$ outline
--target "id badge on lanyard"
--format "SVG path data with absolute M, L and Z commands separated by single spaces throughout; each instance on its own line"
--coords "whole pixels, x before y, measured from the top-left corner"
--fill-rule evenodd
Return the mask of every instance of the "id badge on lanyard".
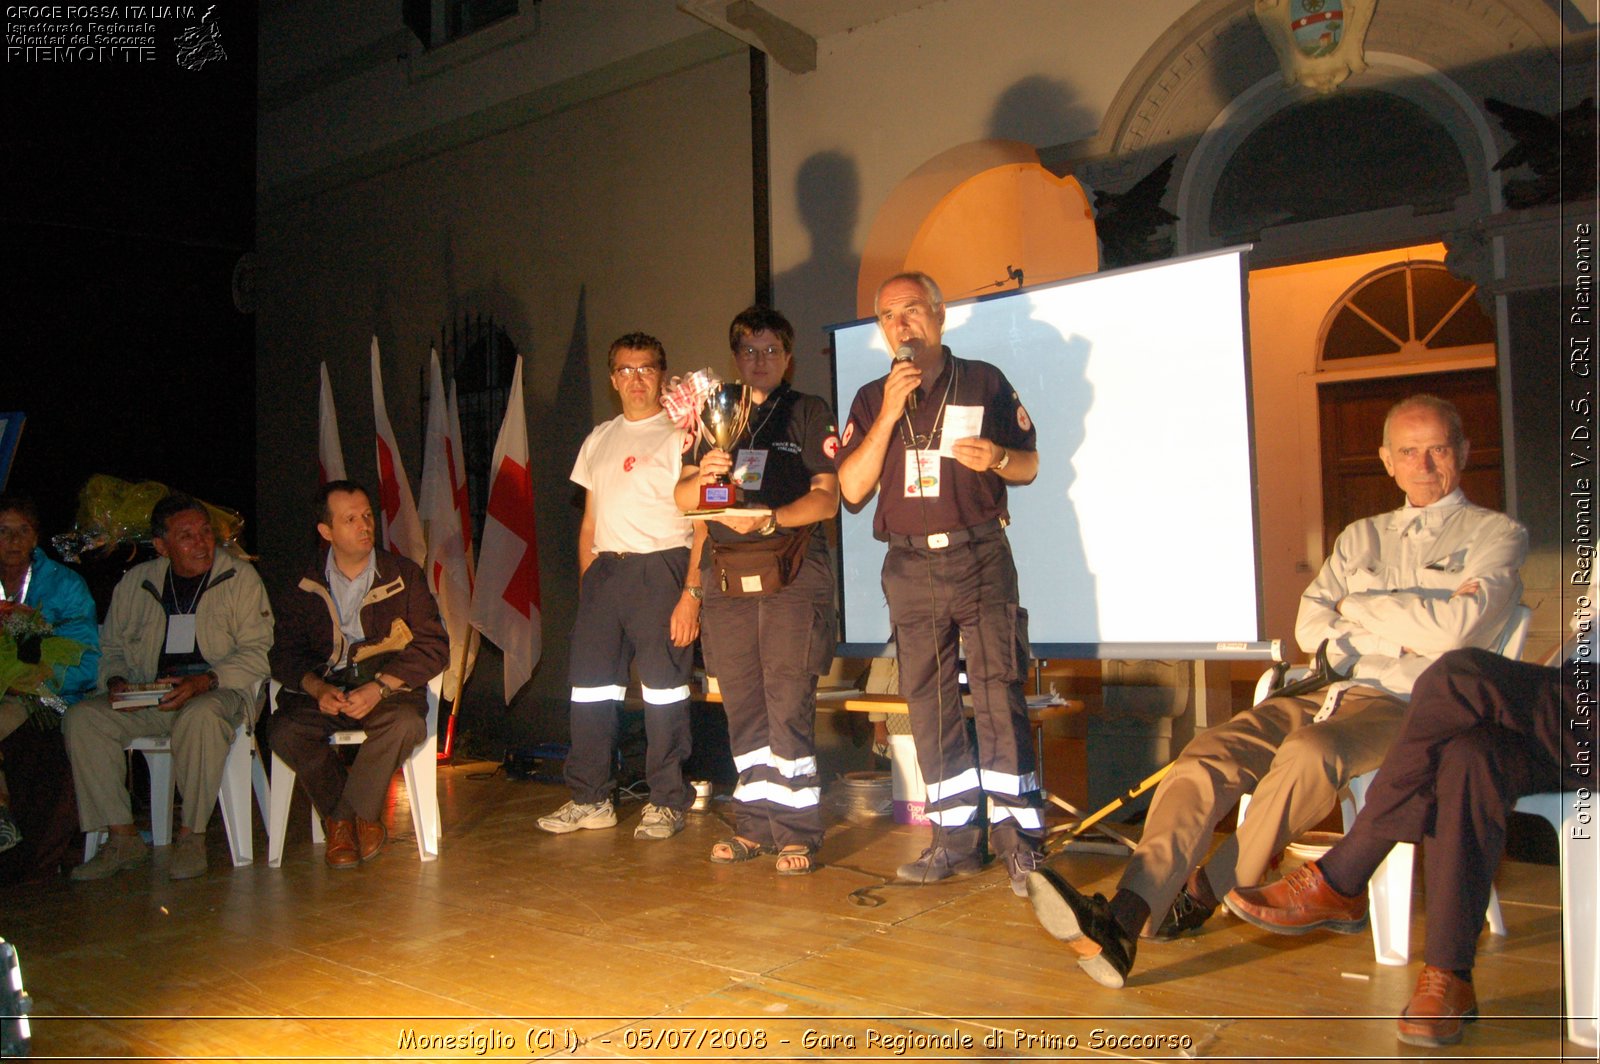
M 185 655 L 193 653 L 196 648 L 196 613 L 168 615 L 167 624 L 165 653 L 172 655 Z
M 906 498 L 938 498 L 940 494 L 941 457 L 938 451 L 908 449 L 906 452 L 904 494 Z
M 730 474 L 729 480 L 749 491 L 760 491 L 764 480 L 764 471 L 769 452 L 767 448 L 753 449 L 741 448 L 736 452 L 733 469 Z

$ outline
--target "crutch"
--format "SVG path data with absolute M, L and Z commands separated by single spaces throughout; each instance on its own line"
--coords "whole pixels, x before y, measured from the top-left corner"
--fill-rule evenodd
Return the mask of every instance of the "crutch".
M 1320 643 L 1314 656 L 1314 668 L 1307 676 L 1287 684 L 1282 683 L 1288 667 L 1286 662 L 1279 662 L 1273 666 L 1274 677 L 1268 697 L 1287 697 L 1306 694 L 1347 678 L 1347 674 L 1338 673 L 1331 665 L 1327 656 L 1328 639 Z M 1051 834 L 1066 831 L 1068 844 L 1105 818 L 1155 787 L 1164 777 L 1175 762 L 1169 762 L 1137 785 L 1087 817 L 1081 817 L 1076 823 L 1056 828 Z M 1079 812 L 1060 799 L 1050 796 L 1051 801 L 1077 816 Z M 1100 832 L 1126 845 L 1127 840 L 1101 827 Z

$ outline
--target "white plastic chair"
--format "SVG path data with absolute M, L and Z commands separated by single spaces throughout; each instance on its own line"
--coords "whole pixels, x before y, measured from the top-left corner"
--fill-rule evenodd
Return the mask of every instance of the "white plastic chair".
M 1413 869 L 1415 856 L 1413 844 L 1397 844 L 1369 882 L 1369 908 L 1376 960 L 1384 964 L 1400 967 L 1408 963 Z M 1532 610 L 1520 603 L 1515 608 L 1493 651 L 1514 660 L 1521 655 L 1531 622 Z M 1376 774 L 1375 770 L 1352 779 L 1346 799 L 1340 802 L 1344 828 L 1348 832 L 1365 803 L 1365 793 Z M 1492 887 L 1485 918 L 1492 934 L 1504 937 L 1507 933 L 1496 892 Z
M 426 735 L 402 765 L 420 859 L 425 862 L 437 859 L 442 831 L 437 794 L 437 724 L 442 685 L 442 674 L 430 680 L 427 690 Z M 297 773 L 273 753 L 270 813 L 268 818 L 269 866 L 279 868 Z M 366 740 L 366 732 L 358 729 L 335 732 L 329 738 L 330 745 L 358 745 Z M 324 836 L 321 821 L 314 807 L 311 812 L 313 844 L 323 844 Z M 280 684 L 273 680 L 269 689 L 269 704 L 275 706 Z
M 1382 965 L 1403 966 L 1409 963 L 1409 940 L 1414 844 L 1398 842 L 1368 881 L 1369 919 L 1373 937 L 1375 958 Z M 1532 610 L 1519 603 L 1513 610 L 1495 645 L 1489 649 L 1513 660 L 1521 654 L 1531 622 Z M 1365 802 L 1366 791 L 1376 774 L 1374 770 L 1351 779 L 1339 803 L 1344 829 L 1349 831 Z M 1507 933 L 1496 894 L 1492 889 L 1485 917 L 1492 933 L 1503 936 Z M 1254 700 L 1256 705 L 1267 697 L 1271 676 L 1269 671 L 1258 682 Z M 1241 796 L 1238 809 L 1238 822 L 1243 823 L 1251 796 Z M 1310 671 L 1298 668 L 1290 671 L 1288 679 L 1298 679 Z
M 1600 938 L 1600 922 L 1597 918 L 1597 868 L 1592 845 L 1573 845 L 1573 839 L 1592 840 L 1592 824 L 1586 811 L 1580 823 L 1578 794 L 1573 793 L 1547 792 L 1523 797 L 1517 802 L 1516 811 L 1545 818 L 1558 834 L 1562 882 L 1563 950 L 1568 1037 L 1575 1043 L 1592 1049 L 1597 1048 L 1597 1015 L 1600 1011 L 1600 959 L 1597 955 L 1597 942 Z M 1491 911 L 1498 913 L 1497 898 L 1491 904 Z
M 253 728 L 248 718 L 238 726 L 229 751 L 217 798 L 230 846 L 232 861 L 236 867 L 253 862 L 253 835 L 249 809 L 252 788 L 264 823 L 269 823 L 269 795 L 267 779 L 253 740 Z M 150 775 L 152 841 L 157 847 L 171 844 L 175 788 L 170 735 L 133 738 L 124 749 L 129 752 L 138 751 L 144 755 Z M 107 831 L 86 832 L 84 858 L 86 862 L 92 859 L 107 836 Z M 252 703 L 259 690 L 258 684 L 252 691 Z
M 1366 911 L 1373 930 L 1373 954 L 1381 965 L 1401 966 L 1411 962 L 1411 868 L 1416 858 L 1416 846 L 1403 842 L 1395 845 L 1366 884 Z M 1528 639 L 1528 628 L 1533 620 L 1533 610 L 1519 603 L 1514 606 L 1498 639 L 1489 649 L 1506 658 L 1517 658 Z M 1344 830 L 1350 830 L 1366 801 L 1366 789 L 1379 771 L 1375 769 L 1352 780 L 1339 801 L 1339 815 L 1344 821 Z M 1499 894 L 1490 889 L 1490 905 L 1484 914 L 1492 933 L 1504 937 L 1507 925 L 1499 909 Z M 1256 705 L 1266 698 L 1272 675 L 1267 671 L 1256 684 Z M 1238 799 L 1238 822 L 1245 822 L 1245 811 L 1250 805 L 1250 795 Z M 1296 680 L 1307 675 L 1308 669 L 1291 669 L 1287 677 Z

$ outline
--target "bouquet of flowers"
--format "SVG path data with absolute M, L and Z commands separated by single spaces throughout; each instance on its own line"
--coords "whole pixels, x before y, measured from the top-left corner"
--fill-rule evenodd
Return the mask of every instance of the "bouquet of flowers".
M 20 698 L 35 723 L 41 727 L 57 727 L 67 705 L 59 698 L 60 670 L 76 665 L 87 648 L 76 640 L 56 635 L 52 627 L 39 611 L 18 602 L 0 601 L 0 693 Z
M 712 368 L 704 368 L 682 376 L 671 378 L 663 388 L 661 396 L 662 405 L 673 422 L 688 435 L 690 442 L 695 439 L 700 429 L 699 416 L 701 408 L 710 394 L 724 382 Z
M 171 490 L 165 485 L 155 481 L 131 482 L 97 473 L 88 479 L 80 491 L 74 529 L 52 536 L 52 544 L 65 560 L 76 563 L 87 553 L 110 550 L 125 545 L 130 547 L 151 540 L 151 509 Z M 244 526 L 243 518 L 236 511 L 203 501 L 221 545 L 240 559 L 251 560 L 236 541 Z

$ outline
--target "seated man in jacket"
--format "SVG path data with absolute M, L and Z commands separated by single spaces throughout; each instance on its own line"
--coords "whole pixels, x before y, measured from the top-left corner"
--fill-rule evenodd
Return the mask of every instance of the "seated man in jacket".
M 1590 645 L 1581 655 L 1574 646 L 1558 668 L 1509 660 L 1483 649 L 1449 651 L 1419 678 L 1400 734 L 1368 789 L 1365 805 L 1349 831 L 1326 855 L 1265 886 L 1234 888 L 1223 900 L 1238 917 L 1267 930 L 1296 935 L 1320 929 L 1357 934 L 1368 927 L 1368 881 L 1397 842 L 1421 843 L 1427 896 L 1424 964 L 1414 993 L 1397 1020 L 1397 1037 L 1404 1043 L 1433 1048 L 1457 1043 L 1479 1012 L 1471 975 L 1496 869 L 1504 852 L 1507 821 L 1520 797 L 1545 791 L 1568 790 L 1570 802 L 1590 783 L 1578 728 L 1569 725 L 1585 717 L 1577 702 L 1579 688 L 1591 689 L 1594 678 L 1594 630 L 1586 608 L 1578 608 Z M 1592 859 L 1592 848 L 1577 860 Z
M 174 880 L 198 877 L 207 870 L 204 833 L 214 807 L 230 746 L 267 674 L 267 653 L 273 638 L 273 618 L 264 587 L 253 567 L 217 550 L 215 533 L 205 506 L 193 497 L 173 492 L 156 503 L 151 514 L 152 541 L 160 557 L 133 567 L 116 586 L 104 625 L 99 669 L 104 692 L 69 706 L 63 724 L 83 831 L 109 830 L 108 844 L 70 874 L 74 880 L 100 879 L 146 862 L 149 850 L 135 829 L 126 778 L 125 745 L 137 737 L 170 735 L 175 785 L 182 798 L 182 819 L 174 844 L 169 873 Z M 159 684 L 168 687 L 152 704 L 131 704 L 129 686 Z
M 420 567 L 405 558 L 375 547 L 375 520 L 368 493 L 357 483 L 341 479 L 324 485 L 316 495 L 317 529 L 327 546 L 297 584 L 281 596 L 278 638 L 271 652 L 271 676 L 282 685 L 274 711 L 261 725 L 271 750 L 297 772 L 325 826 L 327 865 L 341 870 L 378 857 L 387 837 L 380 810 L 392 776 L 426 734 L 426 684 L 447 664 L 448 640 Z M 327 738 L 338 730 L 362 729 L 368 734 L 349 770 Z
M 1141 837 L 1112 899 L 1080 894 L 1048 867 L 1030 875 L 1026 887 L 1040 923 L 1076 953 L 1080 968 L 1102 985 L 1120 989 L 1131 967 L 1139 935 L 1166 940 L 1200 927 L 1230 889 L 1258 884 L 1278 851 L 1333 810 L 1339 792 L 1353 777 L 1376 769 L 1399 731 L 1413 682 L 1440 655 L 1456 648 L 1493 646 L 1519 599 L 1528 534 L 1515 520 L 1467 502 L 1459 487 L 1469 448 L 1455 406 L 1433 396 L 1417 395 L 1396 404 L 1385 419 L 1379 457 L 1406 497 L 1400 509 L 1354 522 L 1342 531 L 1317 577 L 1301 598 L 1295 633 L 1302 649 L 1312 653 L 1326 639 L 1330 661 L 1351 680 L 1312 694 L 1271 698 L 1192 739 L 1155 791 Z M 1255 793 L 1244 823 L 1207 859 L 1216 825 L 1247 791 Z

